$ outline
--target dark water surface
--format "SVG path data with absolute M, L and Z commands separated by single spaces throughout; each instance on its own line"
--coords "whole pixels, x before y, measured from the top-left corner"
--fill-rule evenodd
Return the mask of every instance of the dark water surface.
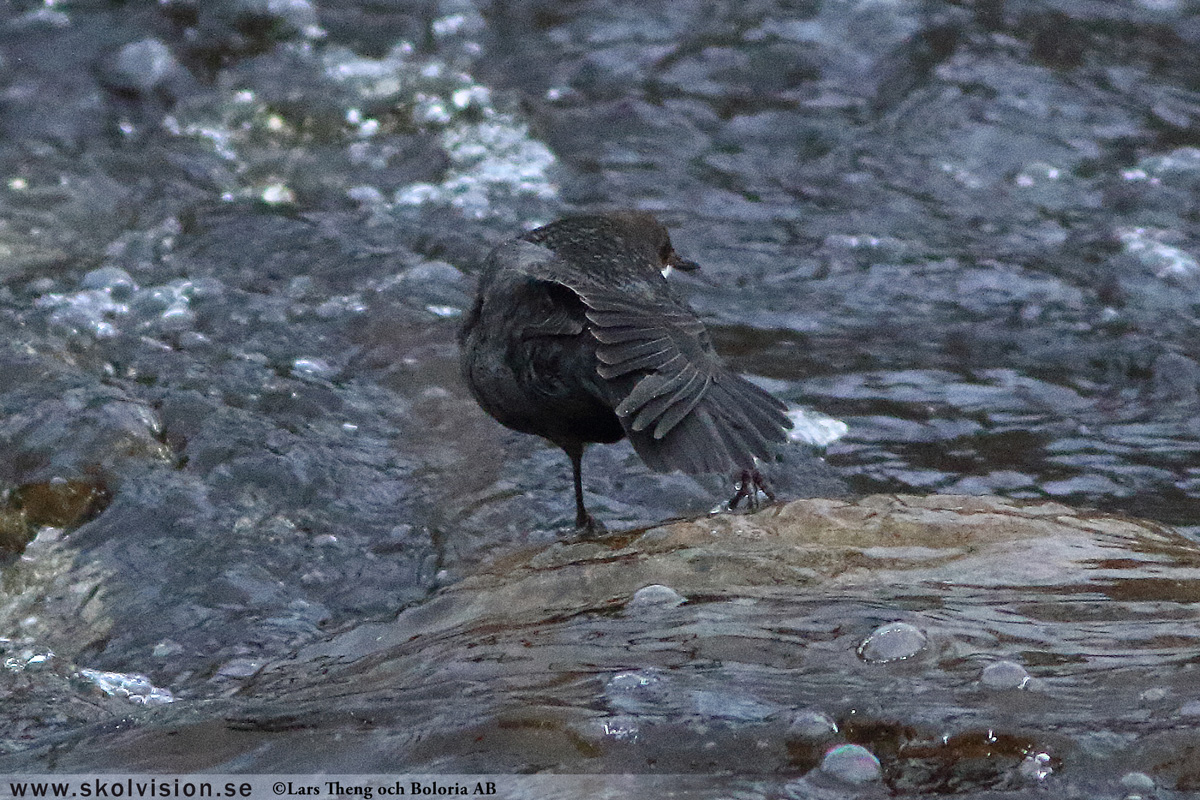
M 1200 506 L 1200 10 L 1191 0 L 1054 1 L 544 2 L 278 3 L 232 0 L 117 4 L 83 1 L 0 5 L 0 554 L 0 696 L 4 701 L 0 769 L 454 770 L 663 771 L 772 775 L 721 789 L 753 796 L 926 792 L 1165 797 L 1198 790 L 1195 572 Z M 701 274 L 676 278 L 731 363 L 805 414 L 796 443 L 771 470 L 787 498 L 876 493 L 995 496 L 1055 510 L 1056 525 L 994 536 L 962 519 L 963 543 L 926 542 L 917 524 L 897 541 L 809 542 L 794 519 L 702 517 L 729 494 L 722 480 L 650 474 L 624 443 L 587 453 L 588 506 L 616 532 L 689 516 L 726 533 L 672 550 L 688 568 L 653 559 L 649 532 L 591 544 L 560 541 L 572 518 L 569 469 L 560 451 L 501 429 L 477 409 L 459 382 L 453 337 L 480 259 L 495 242 L 569 211 L 619 207 L 656 210 Z M 810 772 L 836 745 L 860 745 L 882 764 L 881 779 L 852 790 L 838 766 Z M 794 543 L 743 563 L 739 524 Z M 1146 525 L 1084 514 L 1098 528 L 1071 528 L 1069 506 L 1147 519 Z M 596 569 L 577 597 L 566 589 L 593 557 L 621 569 Z M 192 761 L 162 743 L 183 736 Z

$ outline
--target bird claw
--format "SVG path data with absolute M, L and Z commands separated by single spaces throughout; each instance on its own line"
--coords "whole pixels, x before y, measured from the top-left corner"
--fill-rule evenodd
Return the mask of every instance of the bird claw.
M 766 498 L 767 503 L 774 503 L 776 499 L 765 478 L 758 470 L 742 470 L 736 484 L 736 493 L 730 500 L 728 505 L 730 511 L 735 510 L 744 498 L 748 510 L 757 510 L 761 504 L 758 496 L 760 491 Z

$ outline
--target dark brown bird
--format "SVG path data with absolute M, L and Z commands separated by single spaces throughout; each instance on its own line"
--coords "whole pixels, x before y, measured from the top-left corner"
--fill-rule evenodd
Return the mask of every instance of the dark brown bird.
M 475 302 L 459 334 L 462 373 L 474 397 L 486 412 L 508 428 L 545 438 L 566 451 L 573 468 L 577 527 L 589 532 L 601 528 L 584 508 L 580 458 L 589 443 L 612 443 L 628 436 L 636 452 L 651 469 L 661 472 L 677 469 L 687 473 L 740 472 L 741 480 L 731 506 L 763 487 L 754 458 L 767 458 L 772 444 L 784 441 L 790 424 L 781 402 L 723 366 L 700 319 L 671 289 L 664 276 L 669 269 L 694 270 L 698 266 L 675 253 L 666 230 L 651 214 L 630 211 L 564 218 L 501 244 L 491 252 L 484 263 Z

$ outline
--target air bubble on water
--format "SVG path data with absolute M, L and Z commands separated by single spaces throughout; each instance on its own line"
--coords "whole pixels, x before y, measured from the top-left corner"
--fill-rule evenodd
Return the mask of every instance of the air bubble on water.
M 788 726 L 786 733 L 787 738 L 808 741 L 823 741 L 837 734 L 839 729 L 837 723 L 825 713 L 813 710 L 803 710 L 795 713 Z
M 1167 153 L 1148 156 L 1140 160 L 1135 170 L 1130 171 L 1141 174 L 1132 178 L 1126 174 L 1126 179 L 1145 179 L 1149 176 L 1165 176 L 1173 174 L 1193 175 L 1200 174 L 1200 148 L 1192 147 L 1181 147 Z
M 844 782 L 856 784 L 863 784 L 880 780 L 882 772 L 878 758 L 864 747 L 852 744 L 843 744 L 829 750 L 825 755 L 820 766 L 821 772 Z
M 111 338 L 117 335 L 119 329 L 109 320 L 128 313 L 129 307 L 126 303 L 114 301 L 106 289 L 91 289 L 69 294 L 45 294 L 34 301 L 35 308 L 51 309 L 49 320 L 53 326 L 89 334 L 98 339 Z
M 670 608 L 678 606 L 686 602 L 684 597 L 670 587 L 659 584 L 651 584 L 638 589 L 633 595 L 627 606 L 629 608 L 645 608 L 649 607 L 662 608 Z
M 1138 792 L 1153 792 L 1155 788 L 1155 782 L 1150 776 L 1142 772 L 1129 772 L 1124 775 L 1120 781 L 1121 786 L 1128 790 Z
M 463 122 L 447 127 L 440 142 L 451 164 L 440 184 L 417 183 L 398 189 L 393 201 L 402 205 L 419 205 L 427 203 L 450 204 L 477 218 L 489 214 L 493 193 L 530 195 L 539 198 L 554 198 L 558 191 L 549 178 L 549 172 L 556 162 L 553 154 L 546 145 L 530 136 L 526 125 L 505 112 L 491 111 L 482 122 Z
M 129 274 L 123 269 L 113 266 L 106 266 L 86 273 L 81 280 L 81 287 L 86 290 L 93 290 L 106 291 L 114 300 L 121 301 L 128 299 L 130 295 L 138 289 L 137 285 Z
M 467 18 L 462 14 L 452 14 L 433 20 L 431 27 L 433 34 L 438 37 L 442 37 L 452 35 L 458 33 L 462 28 Z
M 1139 694 L 1139 698 L 1142 702 L 1151 703 L 1158 702 L 1168 697 L 1169 693 L 1167 689 L 1162 687 L 1152 687 L 1143 691 Z
M 870 663 L 886 663 L 910 658 L 925 648 L 928 642 L 926 634 L 911 624 L 903 622 L 893 622 L 877 628 L 862 642 L 857 651 L 860 658 Z
M 1192 700 L 1183 704 L 1177 711 L 1177 715 L 1186 718 L 1200 718 L 1200 700 Z
M 1023 689 L 1028 686 L 1030 679 L 1029 673 L 1019 664 L 1009 661 L 1000 661 L 989 665 L 982 670 L 980 681 L 984 686 L 994 689 Z

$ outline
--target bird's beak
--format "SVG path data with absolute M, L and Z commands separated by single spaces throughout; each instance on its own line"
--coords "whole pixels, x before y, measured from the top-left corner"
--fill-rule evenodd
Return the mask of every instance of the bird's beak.
M 676 253 L 672 252 L 671 256 L 667 259 L 666 264 L 669 268 L 677 269 L 684 272 L 692 272 L 700 269 L 700 265 L 693 261 L 682 258 Z

